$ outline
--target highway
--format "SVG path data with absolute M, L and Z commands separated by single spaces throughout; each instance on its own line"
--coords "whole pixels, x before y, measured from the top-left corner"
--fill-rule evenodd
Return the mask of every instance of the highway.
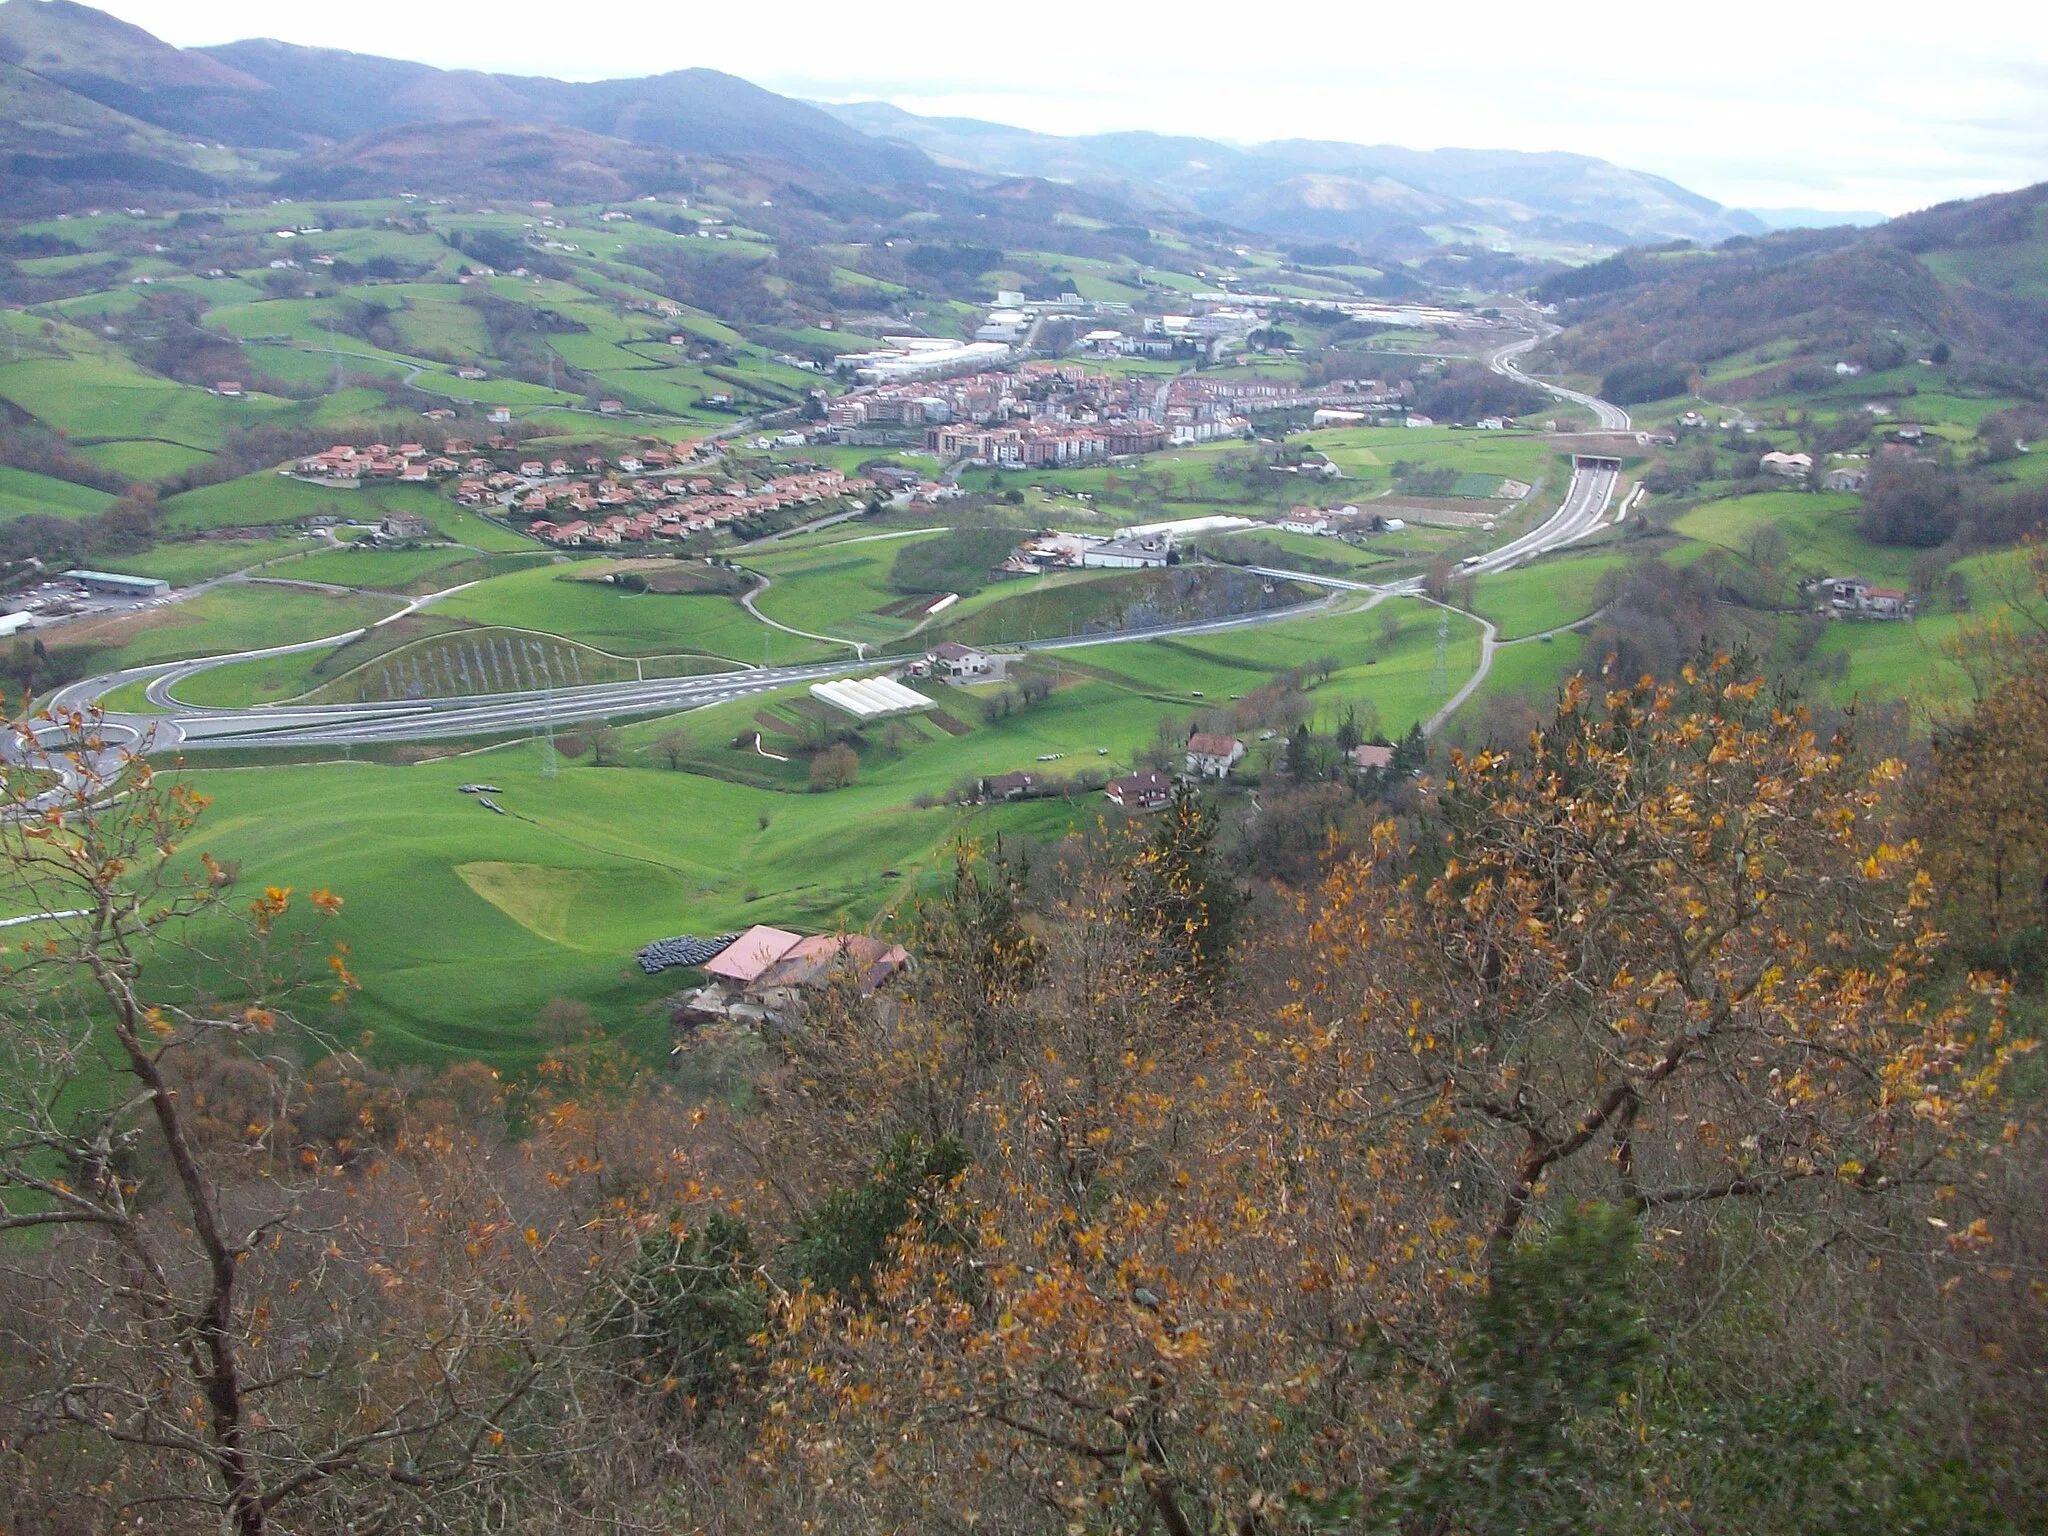
M 1560 328 L 1538 319 L 1536 333 L 1501 347 L 1488 356 L 1487 365 L 1490 370 L 1521 383 L 1540 389 L 1556 397 L 1590 408 L 1595 414 L 1598 430 L 1624 432 L 1632 430 L 1632 418 L 1626 410 L 1609 402 L 1524 373 L 1518 366 L 1518 360 L 1550 335 L 1556 334 Z
M 555 724 L 684 711 L 788 686 L 868 671 L 885 663 L 849 658 L 800 666 L 746 667 L 705 675 L 537 691 L 376 703 L 202 708 L 180 704 L 171 691 L 175 683 L 212 668 L 252 659 L 332 648 L 366 632 L 358 629 L 344 635 L 199 659 L 154 664 L 101 675 L 60 689 L 51 706 L 55 713 L 87 710 L 127 683 L 146 682 L 145 695 L 160 714 L 109 713 L 102 734 L 158 754 L 186 746 L 220 748 L 338 746 L 513 735 Z M 1580 540 L 1602 525 L 1617 490 L 1618 468 L 1587 460 L 1576 467 L 1561 506 L 1542 525 L 1457 567 L 1457 575 L 1497 574 Z M 1314 604 L 1120 634 L 1074 636 L 1028 642 L 1011 648 L 1033 651 L 1225 632 L 1299 617 Z M 1390 596 L 1422 596 L 1424 579 L 1372 583 L 1253 566 L 1257 574 L 1331 590 L 1374 594 L 1368 606 Z M 1604 426 L 1626 431 L 1630 418 L 1616 406 L 1530 378 L 1529 383 L 1595 408 Z M 1488 358 L 1489 366 L 1510 377 L 1524 379 L 1512 361 L 1537 343 L 1541 334 L 1503 346 Z M 1433 725 L 1483 681 L 1493 646 L 1487 644 L 1480 668 Z M 418 599 L 380 624 L 420 610 L 461 587 Z

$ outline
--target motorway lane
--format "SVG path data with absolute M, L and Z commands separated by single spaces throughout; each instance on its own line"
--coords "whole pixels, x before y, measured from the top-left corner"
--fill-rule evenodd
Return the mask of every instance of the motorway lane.
M 526 693 L 376 704 L 208 709 L 179 704 L 169 691 L 174 683 L 203 670 L 235 662 L 338 645 L 365 632 L 359 629 L 347 635 L 208 658 L 130 668 L 69 685 L 54 697 L 56 710 L 85 710 L 125 683 L 148 678 L 150 701 L 171 712 L 161 716 L 110 714 L 105 727 L 158 753 L 190 744 L 212 747 L 271 747 L 384 743 L 517 733 L 543 724 L 691 709 L 807 681 L 818 681 L 866 670 L 877 663 L 849 660 L 796 667 L 746 668 L 727 673 Z M 1544 524 L 1459 568 L 1459 575 L 1497 574 L 1582 538 L 1599 527 L 1615 493 L 1618 475 L 1610 468 L 1576 468 L 1562 506 Z M 1300 617 L 1315 604 L 1122 634 L 1076 636 L 1024 643 L 1018 649 L 1033 651 L 1218 633 Z M 1421 593 L 1422 578 L 1382 585 L 1253 566 L 1253 572 L 1332 590 L 1375 593 L 1374 599 Z M 1540 388 L 1594 406 L 1604 425 L 1628 426 L 1628 414 L 1606 403 L 1530 378 Z M 1537 344 L 1540 334 L 1503 347 L 1487 360 L 1495 370 L 1523 380 L 1512 359 Z M 427 595 L 379 622 L 389 623 L 459 589 Z M 1460 703 L 1485 676 L 1485 664 L 1458 697 Z
M 769 668 L 627 684 L 603 684 L 574 689 L 376 706 L 263 707 L 255 710 L 185 711 L 172 718 L 181 743 L 244 747 L 392 742 L 511 733 L 554 721 L 686 710 L 807 681 L 819 681 L 867 669 L 862 663 L 844 661 L 796 667 Z M 1582 538 L 1597 528 L 1612 501 L 1618 476 L 1612 468 L 1577 469 L 1560 509 L 1541 525 L 1460 570 L 1459 574 L 1497 574 Z M 1021 650 L 1046 651 L 1167 637 L 1216 634 L 1302 616 L 1305 607 L 1299 607 L 1116 635 L 1086 635 L 1023 643 Z M 1367 591 L 1382 596 L 1419 594 L 1423 579 L 1377 584 L 1254 567 L 1256 573 L 1339 591 Z M 1483 678 L 1491 659 L 1489 644 L 1476 680 L 1458 696 L 1460 703 Z
M 1560 328 L 1538 320 L 1539 329 L 1535 334 L 1499 348 L 1487 358 L 1487 365 L 1492 371 L 1593 410 L 1599 430 L 1625 432 L 1632 429 L 1632 418 L 1627 411 L 1611 403 L 1522 372 L 1516 361 Z

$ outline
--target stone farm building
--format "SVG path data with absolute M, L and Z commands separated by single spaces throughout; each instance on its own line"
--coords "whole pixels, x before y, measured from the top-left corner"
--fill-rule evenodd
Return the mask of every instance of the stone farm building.
M 1186 771 L 1190 776 L 1208 779 L 1224 779 L 1247 752 L 1244 743 L 1235 736 L 1209 733 L 1195 733 L 1189 740 L 1186 755 Z
M 905 948 L 860 933 L 803 936 L 760 924 L 745 932 L 703 966 L 708 985 L 682 998 L 675 1012 L 679 1024 L 725 1019 L 750 1023 L 781 1022 L 797 1011 L 805 991 L 841 982 L 869 993 L 910 964 Z

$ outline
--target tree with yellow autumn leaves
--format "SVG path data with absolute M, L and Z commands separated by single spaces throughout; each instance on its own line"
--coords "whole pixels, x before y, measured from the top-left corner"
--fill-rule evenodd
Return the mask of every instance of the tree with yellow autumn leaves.
M 1007 1062 L 977 1081 L 959 1125 L 973 1160 L 908 1221 L 860 1298 L 803 1288 L 779 1299 L 758 1457 L 786 1477 L 791 1517 L 865 1528 L 1280 1530 L 1300 1520 L 1395 1518 L 1389 1478 L 1430 1436 L 1475 1455 L 1514 1422 L 1483 1395 L 1433 1420 L 1429 1405 L 1475 1377 L 1458 1347 L 1477 1303 L 1513 1284 L 1530 1251 L 1597 1208 L 1670 1247 L 1740 1205 L 1765 1232 L 1859 1232 L 1933 1199 L 2004 1129 L 2000 1085 L 2016 1054 L 1995 983 L 1930 988 L 1930 887 L 1885 798 L 1898 766 L 1861 763 L 1739 662 L 1715 656 L 1670 683 L 1574 684 L 1527 751 L 1453 760 L 1436 795 L 1435 841 L 1400 847 L 1389 829 L 1331 870 L 1294 936 L 1246 967 L 1288 979 L 1278 1011 L 1232 996 L 1203 1011 L 1145 985 L 1147 945 L 1127 939 L 1128 874 L 1085 890 L 1049 932 L 1044 984 L 1012 1011 Z M 840 1135 L 855 1101 L 894 1113 L 899 1041 L 942 1042 L 949 1026 L 910 998 L 841 1033 L 845 1056 L 877 1065 L 833 1097 Z M 1983 1221 L 1944 1228 L 1942 1251 L 1967 1257 L 1994 1240 Z M 1563 1436 L 1563 1391 L 1523 1429 L 1528 1445 Z

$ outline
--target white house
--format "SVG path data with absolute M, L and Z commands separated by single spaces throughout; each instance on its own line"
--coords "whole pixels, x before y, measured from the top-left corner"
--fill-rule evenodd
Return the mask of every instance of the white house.
M 1803 453 L 1787 453 L 1780 451 L 1772 451 L 1761 456 L 1760 467 L 1764 472 L 1790 478 L 1803 478 L 1813 469 L 1813 461 L 1810 455 Z
M 986 675 L 991 669 L 991 659 L 987 654 L 956 642 L 949 641 L 941 644 L 928 652 L 925 659 L 935 674 L 956 679 Z

